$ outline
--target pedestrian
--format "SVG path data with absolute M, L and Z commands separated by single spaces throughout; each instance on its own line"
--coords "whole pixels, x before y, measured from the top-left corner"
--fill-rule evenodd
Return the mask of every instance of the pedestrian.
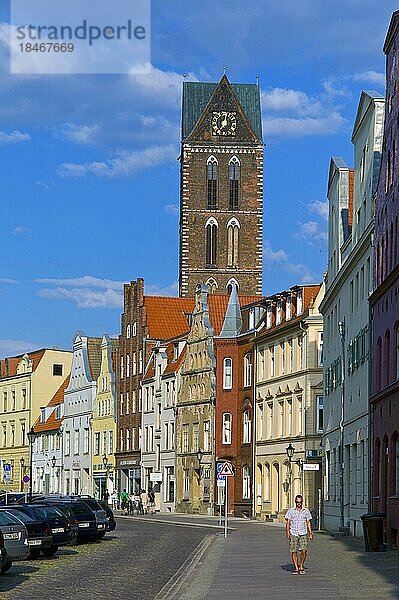
M 121 509 L 123 512 L 123 514 L 127 514 L 124 511 L 128 509 L 129 496 L 125 488 L 122 493 L 120 495 L 120 503 Z
M 102 498 L 104 502 L 106 502 L 108 505 L 109 497 L 110 496 L 108 490 L 105 489 L 103 493 L 103 498 Z
M 147 514 L 148 502 L 148 496 L 145 490 L 143 489 L 142 489 L 140 494 L 141 504 L 141 514 Z
M 300 494 L 295 497 L 295 506 L 290 508 L 285 515 L 286 525 L 286 536 L 289 541 L 289 545 L 295 570 L 293 574 L 305 574 L 304 566 L 307 555 L 307 549 L 308 541 L 313 539 L 313 535 L 311 523 L 312 516 L 309 510 L 303 506 L 303 498 Z M 300 552 L 300 561 L 298 565 L 298 552 Z
M 148 492 L 148 499 L 149 511 L 152 515 L 155 511 L 155 494 L 152 488 Z
M 113 510 L 117 509 L 118 503 L 118 495 L 116 491 L 117 490 L 114 490 L 111 495 L 111 501 Z

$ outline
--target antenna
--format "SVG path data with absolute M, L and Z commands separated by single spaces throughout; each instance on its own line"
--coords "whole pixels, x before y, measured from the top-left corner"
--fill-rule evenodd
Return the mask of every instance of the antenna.
M 260 81 L 259 75 L 256 75 L 256 85 L 259 86 L 259 79 Z
M 226 75 L 226 66 L 223 66 L 223 75 Z

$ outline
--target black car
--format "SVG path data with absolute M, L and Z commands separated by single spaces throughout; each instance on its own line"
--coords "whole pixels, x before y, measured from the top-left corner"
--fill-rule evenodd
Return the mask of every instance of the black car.
M 30 556 L 33 558 L 39 557 L 41 551 L 45 556 L 52 556 L 57 551 L 58 547 L 55 548 L 55 552 L 52 552 L 53 538 L 51 534 L 51 530 L 48 524 L 40 518 L 27 514 L 19 509 L 19 508 L 7 506 L 7 512 L 12 514 L 21 522 L 25 525 L 28 535 L 27 539 L 30 550 Z
M 0 529 L 0 572 L 3 573 L 7 572 L 11 567 L 12 565 L 12 560 L 8 557 L 4 542 L 4 536 L 2 531 Z
M 58 507 L 61 509 L 65 506 L 69 507 L 72 511 L 77 522 L 78 533 L 77 537 L 79 541 L 98 538 L 99 534 L 97 524 L 96 516 L 89 506 L 82 501 L 76 500 L 69 500 L 55 498 L 49 499 L 48 497 L 42 500 L 35 500 L 36 504 L 53 506 Z
M 15 509 L 23 512 L 33 518 L 45 521 L 49 525 L 53 541 L 51 551 L 43 552 L 47 557 L 55 554 L 59 546 L 70 544 L 73 539 L 71 520 L 66 515 L 66 514 L 54 506 L 48 506 L 37 504 L 22 504 L 15 506 Z
M 64 503 L 81 502 L 85 503 L 95 515 L 97 524 L 97 531 L 99 539 L 105 535 L 108 521 L 105 510 L 99 503 L 96 499 L 88 495 L 68 495 L 64 496 L 60 495 L 49 495 L 47 496 L 36 496 L 37 499 L 41 501 L 47 501 L 50 503 L 58 502 L 59 501 Z
M 101 500 L 97 500 L 98 504 L 105 510 L 107 521 L 106 530 L 109 531 L 114 531 L 116 527 L 116 524 L 113 511 L 110 507 L 107 502 Z

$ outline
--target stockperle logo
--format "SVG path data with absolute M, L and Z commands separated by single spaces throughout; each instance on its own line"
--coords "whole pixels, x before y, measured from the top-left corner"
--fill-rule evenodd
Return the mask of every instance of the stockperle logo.
M 150 38 L 151 12 L 150 0 L 115 0 L 104 2 L 96 0 L 11 0 L 11 17 L 9 27 L 10 51 L 10 73 L 21 74 L 79 74 L 148 72 L 151 61 L 151 42 Z

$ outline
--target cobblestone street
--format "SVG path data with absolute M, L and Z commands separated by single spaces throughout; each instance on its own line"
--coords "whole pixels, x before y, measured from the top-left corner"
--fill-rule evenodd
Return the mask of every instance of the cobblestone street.
M 152 599 L 202 540 L 212 529 L 193 527 L 174 527 L 169 525 L 132 519 L 118 519 L 117 529 L 99 542 L 84 544 L 73 547 L 61 548 L 56 558 L 16 562 L 8 573 L 0 577 L 0 592 L 3 600 L 47 600 L 92 599 L 110 597 L 116 600 L 143 600 Z

